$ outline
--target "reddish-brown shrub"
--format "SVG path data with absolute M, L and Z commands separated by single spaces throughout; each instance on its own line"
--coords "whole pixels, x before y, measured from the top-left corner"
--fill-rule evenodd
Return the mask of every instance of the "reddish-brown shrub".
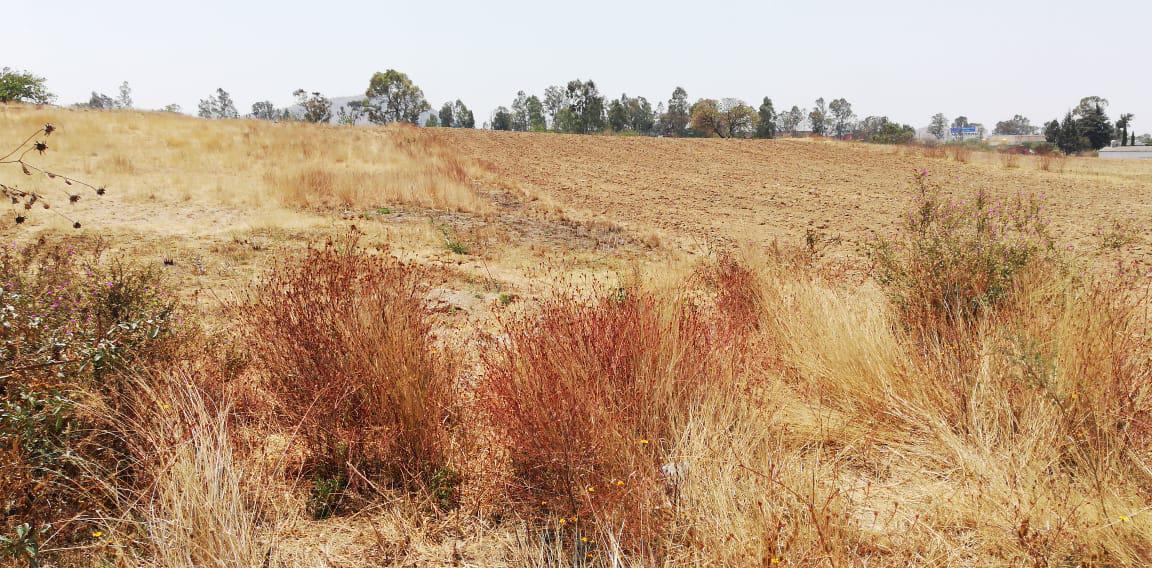
M 649 549 L 665 528 L 675 496 L 675 483 L 684 465 L 671 453 L 690 414 L 709 390 L 726 385 L 734 346 L 722 323 L 709 319 L 693 304 L 647 294 L 618 292 L 587 302 L 566 296 L 546 301 L 539 316 L 506 323 L 504 336 L 485 355 L 487 377 L 480 389 L 490 418 L 509 446 L 515 482 L 511 495 L 532 514 L 593 522 L 599 531 L 614 534 L 630 551 Z
M 258 361 L 266 372 L 264 387 L 273 399 L 280 425 L 293 429 L 310 451 L 310 466 L 320 475 L 340 475 L 349 463 L 367 476 L 374 474 L 386 481 L 413 487 L 444 476 L 447 439 L 446 427 L 455 405 L 455 357 L 436 346 L 420 271 L 389 258 L 369 255 L 350 245 L 345 251 L 331 246 L 283 263 L 256 286 L 240 309 Z

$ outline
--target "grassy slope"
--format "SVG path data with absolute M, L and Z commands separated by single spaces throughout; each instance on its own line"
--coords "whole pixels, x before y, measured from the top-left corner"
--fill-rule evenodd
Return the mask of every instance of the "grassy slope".
M 976 155 L 968 163 L 885 148 L 807 141 L 662 140 L 399 129 L 351 129 L 247 122 L 210 122 L 153 113 L 102 113 L 2 108 L 0 139 L 15 139 L 48 120 L 60 126 L 42 163 L 109 185 L 110 194 L 100 202 L 85 200 L 69 211 L 95 233 L 147 263 L 174 256 L 173 276 L 185 290 L 208 289 L 223 296 L 239 290 L 275 257 L 358 227 L 368 244 L 389 244 L 399 256 L 436 269 L 436 301 L 462 308 L 463 318 L 444 316 L 438 322 L 458 348 L 469 350 L 477 331 L 490 328 L 501 292 L 526 296 L 509 309 L 532 313 L 535 296 L 581 274 L 623 280 L 634 265 L 657 291 L 681 285 L 694 263 L 674 249 L 698 250 L 709 243 L 802 242 L 805 227 L 857 241 L 893 231 L 907 173 L 923 166 L 963 187 L 1047 191 L 1053 198 L 1061 238 L 1088 254 L 1099 248 L 1093 232 L 1117 217 L 1148 224 L 1152 184 L 1148 165 L 1067 160 L 1062 173 L 1038 171 L 1030 161 L 1009 170 L 995 157 Z M 1018 314 L 965 339 L 977 358 L 954 365 L 902 334 L 884 297 L 872 284 L 852 285 L 818 270 L 751 259 L 757 278 L 758 353 L 768 354 L 748 379 L 755 397 L 720 392 L 688 426 L 675 451 L 696 466 L 680 488 L 686 508 L 667 562 L 748 565 L 772 562 L 843 565 L 867 555 L 871 565 L 980 565 L 1087 560 L 1104 549 L 1114 561 L 1135 562 L 1152 558 L 1144 455 L 1117 457 L 1106 444 L 1095 445 L 1062 406 L 1073 396 L 1092 398 L 1077 416 L 1091 417 L 1112 408 L 1088 380 L 1111 380 L 1097 362 L 1141 357 L 1144 351 L 1116 353 L 1115 320 L 1094 318 L 1091 301 L 1052 306 L 1050 289 L 1037 283 Z M 463 514 L 430 518 L 402 499 L 350 518 L 303 520 L 301 485 L 273 482 L 255 492 L 286 494 L 266 509 L 265 535 L 242 523 L 244 538 L 275 542 L 277 560 L 285 565 L 357 565 L 362 559 L 524 565 L 536 546 L 517 539 L 518 524 L 493 522 L 491 513 L 506 513 L 498 472 L 473 464 Z M 1014 382 L 1026 370 L 1011 351 L 1017 337 L 1033 338 L 1049 349 L 1058 404 Z M 4 230 L 15 239 L 72 231 L 48 215 L 37 215 L 26 228 Z M 468 256 L 444 250 L 445 233 L 474 244 Z M 1140 260 L 1148 254 L 1146 234 L 1121 254 Z M 225 452 L 218 440 L 205 438 L 205 451 Z M 237 546 L 174 540 L 172 546 Z M 856 259 L 851 242 L 832 251 Z M 202 465 L 187 457 L 186 479 Z M 1136 326 L 1124 332 L 1146 339 L 1146 328 Z M 218 483 L 240 483 L 225 474 Z

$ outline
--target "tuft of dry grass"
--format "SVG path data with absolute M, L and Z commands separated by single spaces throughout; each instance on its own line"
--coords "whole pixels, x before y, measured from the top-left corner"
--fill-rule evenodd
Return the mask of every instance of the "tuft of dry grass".
M 641 289 L 621 289 L 586 302 L 566 295 L 545 302 L 538 315 L 506 323 L 502 337 L 485 352 L 486 376 L 479 394 L 499 435 L 507 440 L 514 480 L 510 495 L 532 516 L 564 527 L 555 536 L 579 547 L 589 539 L 611 535 L 622 552 L 660 555 L 675 500 L 675 481 L 683 465 L 675 451 L 685 422 L 706 391 L 724 388 L 731 380 L 733 345 L 717 322 L 682 298 L 656 296 Z
M 330 246 L 287 261 L 267 275 L 236 310 L 255 358 L 265 372 L 259 389 L 269 397 L 277 423 L 303 442 L 309 453 L 307 471 L 317 477 L 319 490 L 328 498 L 339 494 L 347 483 L 356 483 L 354 473 L 414 490 L 448 482 L 447 430 L 456 406 L 456 357 L 436 343 L 425 296 L 426 288 L 421 271 L 384 256 L 373 256 L 347 242 L 343 248 Z M 430 487 L 450 491 L 454 487 Z

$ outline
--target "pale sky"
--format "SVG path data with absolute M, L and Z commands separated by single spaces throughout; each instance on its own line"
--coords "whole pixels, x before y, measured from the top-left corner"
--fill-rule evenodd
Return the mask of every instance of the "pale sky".
M 1137 132 L 1152 132 L 1152 0 L 1013 0 L 873 0 L 678 2 L 601 1 L 535 2 L 506 0 L 454 2 L 316 1 L 15 0 L 4 7 L 0 65 L 30 70 L 47 78 L 60 103 L 86 102 L 93 89 L 114 96 L 121 81 L 130 81 L 137 108 L 157 108 L 176 102 L 188 112 L 217 87 L 228 89 L 243 114 L 259 99 L 289 105 L 296 87 L 333 96 L 362 95 L 373 72 L 393 68 L 406 72 L 424 91 L 432 106 L 460 97 L 483 123 L 497 105 L 509 105 L 518 90 L 541 95 L 548 85 L 593 78 L 607 97 L 644 95 L 654 104 L 667 100 L 675 85 L 685 86 L 690 99 L 736 97 L 757 106 L 764 95 L 772 97 L 777 108 L 810 107 L 815 98 L 848 98 L 858 116 L 885 115 L 897 121 L 924 127 L 933 113 L 962 114 L 989 127 L 1019 112 L 1038 125 L 1065 112 L 1086 94 L 1109 98 L 1111 119 L 1131 111 Z

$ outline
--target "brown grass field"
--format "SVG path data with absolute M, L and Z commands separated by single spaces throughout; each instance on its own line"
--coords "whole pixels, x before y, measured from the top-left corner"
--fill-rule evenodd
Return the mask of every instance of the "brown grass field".
M 165 113 L 76 111 L 0 105 L 0 154 L 48 122 L 55 125 L 46 154 L 28 154 L 28 163 L 109 188 L 70 205 L 57 180 L 0 163 L 0 182 L 44 194 L 54 210 L 14 208 L 5 221 L 4 301 L 16 305 L 34 295 L 34 325 L 6 314 L 0 427 L 0 565 L 30 563 L 17 527 L 28 522 L 41 566 L 1131 566 L 1152 564 L 1152 344 L 1147 299 L 1152 251 L 1152 163 L 993 154 L 815 140 L 675 139 L 203 120 Z M 47 352 L 36 345 L 56 309 L 64 334 L 45 339 L 70 354 L 81 305 L 103 315 L 126 267 L 156 275 L 132 293 L 178 306 L 142 347 L 124 338 L 115 365 L 27 364 Z M 67 397 L 68 428 L 24 418 L 23 392 Z M 33 251 L 57 247 L 100 250 L 90 265 Z M 94 339 L 135 336 L 97 316 Z M 928 203 L 936 223 L 917 240 L 914 222 Z M 971 218 L 1002 224 L 969 238 Z M 978 201 L 986 217 L 957 214 Z

